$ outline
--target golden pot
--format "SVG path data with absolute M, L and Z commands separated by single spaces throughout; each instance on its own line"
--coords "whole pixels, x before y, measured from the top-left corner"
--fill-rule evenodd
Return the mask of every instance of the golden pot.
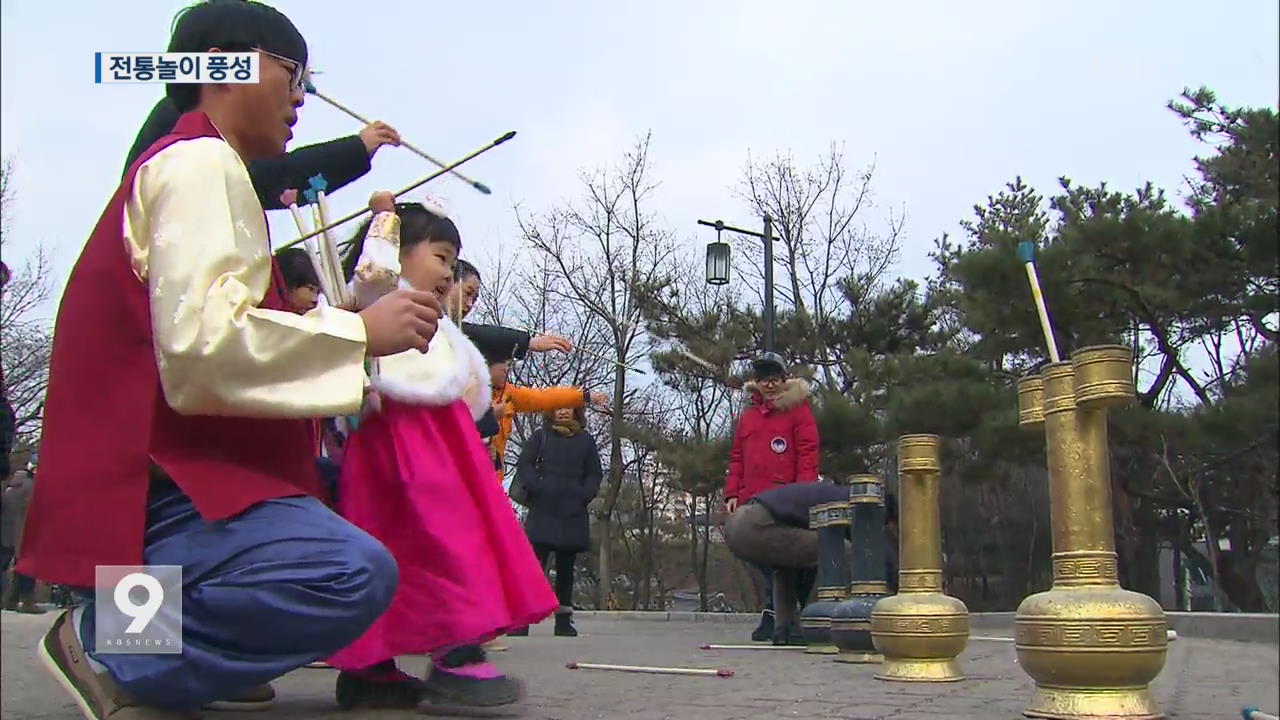
M 1114 540 L 1106 408 L 1130 401 L 1134 396 L 1131 350 L 1118 346 L 1096 346 L 1077 351 L 1070 362 L 1049 363 L 1042 371 L 1042 395 L 1053 544 L 1053 589 L 1027 597 L 1017 610 L 1015 646 L 1020 667 L 1036 682 L 1032 700 L 1023 713 L 1027 717 L 1060 720 L 1151 720 L 1163 717 L 1148 687 L 1163 667 L 1167 652 L 1166 619 L 1157 601 L 1119 587 Z
M 941 439 L 938 435 L 924 434 L 902 435 L 899 440 L 899 473 L 907 473 L 940 472 L 940 453 Z
M 1037 429 L 1043 426 L 1044 421 L 1043 404 L 1043 379 L 1037 375 L 1031 375 L 1021 378 L 1017 383 L 1017 392 L 1019 411 L 1018 419 L 1020 428 L 1027 429 Z
M 876 679 L 915 682 L 950 682 L 964 679 L 956 659 L 966 646 L 969 635 L 969 620 L 967 608 L 961 600 L 938 593 L 906 593 L 883 598 L 876 603 L 871 614 L 871 634 L 873 646 L 885 657 L 880 672 L 875 675 Z
M 899 438 L 900 512 L 899 555 L 899 594 L 878 600 L 871 612 L 871 634 L 874 647 L 885 657 L 880 672 L 874 676 L 882 680 L 917 682 L 946 682 L 964 679 L 955 658 L 964 650 L 969 634 L 968 610 L 961 601 L 942 594 L 942 562 L 938 494 L 941 437 L 934 435 L 905 435 Z
M 1133 375 L 1133 354 L 1130 348 L 1117 345 L 1102 345 L 1083 348 L 1072 354 L 1071 361 L 1075 377 L 1075 402 L 1081 408 L 1096 409 L 1119 406 L 1132 402 L 1136 394 Z
M 1036 689 L 1024 716 L 1065 720 L 1092 718 L 1151 720 L 1165 717 L 1149 691 L 1149 683 L 1156 678 L 1165 663 L 1167 650 L 1167 625 L 1161 606 L 1151 597 L 1116 586 L 1057 588 L 1030 596 L 1021 603 L 1016 616 L 1015 645 L 1019 666 L 1035 681 Z

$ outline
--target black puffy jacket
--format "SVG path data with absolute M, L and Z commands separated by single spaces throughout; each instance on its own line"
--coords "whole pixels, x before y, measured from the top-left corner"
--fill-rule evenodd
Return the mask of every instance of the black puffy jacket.
M 539 430 L 524 444 L 517 466 L 517 473 L 527 492 L 529 510 L 525 520 L 525 529 L 531 543 L 565 551 L 581 552 L 590 548 L 588 506 L 599 490 L 602 480 L 602 469 L 598 450 L 594 437 L 586 431 L 570 436 L 563 436 L 553 431 Z

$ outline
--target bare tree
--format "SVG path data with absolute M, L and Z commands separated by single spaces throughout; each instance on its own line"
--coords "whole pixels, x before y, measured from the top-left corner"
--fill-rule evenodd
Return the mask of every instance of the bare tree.
M 39 316 L 38 311 L 51 296 L 53 287 L 50 259 L 44 245 L 39 245 L 20 267 L 10 266 L 11 275 L 0 296 L 0 360 L 3 364 L 3 390 L 15 412 L 16 446 L 32 445 L 38 437 L 48 376 L 52 342 L 52 332 L 48 320 Z M 13 181 L 13 165 L 9 158 L 0 167 L 0 255 L 10 259 L 12 244 L 10 227 L 16 191 Z
M 775 237 L 776 302 L 781 312 L 791 311 L 799 324 L 793 334 L 812 339 L 787 345 L 804 362 L 822 369 L 830 386 L 836 383 L 839 364 L 827 349 L 824 332 L 834 318 L 848 317 L 860 300 L 879 290 L 898 256 L 904 213 L 889 211 L 879 231 L 868 228 L 867 215 L 876 208 L 872 191 L 875 163 L 855 173 L 847 169 L 842 148 L 834 144 L 810 169 L 799 168 L 791 155 L 779 153 L 764 163 L 748 159 L 737 193 L 758 217 L 767 215 L 774 219 Z M 763 301 L 763 250 L 759 239 L 739 237 L 732 240 L 742 252 L 736 253 L 735 269 L 755 282 L 748 283 Z M 850 299 L 849 288 L 858 290 Z
M 612 406 L 609 435 L 608 483 L 596 514 L 600 532 L 598 606 L 604 606 L 612 576 L 610 565 L 613 516 L 625 471 L 621 428 L 627 408 L 629 381 L 627 366 L 642 361 L 647 353 L 647 344 L 635 288 L 668 274 L 674 244 L 670 233 L 657 225 L 649 206 L 656 188 L 648 156 L 650 137 L 646 135 L 627 153 L 622 164 L 616 168 L 582 173 L 583 200 L 540 214 L 526 214 L 517 209 L 522 234 L 535 256 L 545 260 L 546 299 L 549 306 L 563 303 L 580 305 L 608 342 L 606 356 L 612 363 Z
M 521 259 L 515 249 L 499 244 L 495 250 L 487 256 L 485 262 L 476 264 L 483 266 L 481 270 L 483 276 L 482 289 L 475 305 L 471 319 L 481 322 L 502 325 L 510 309 L 510 302 L 514 287 L 519 278 L 519 267 Z
M 533 387 L 576 386 L 594 390 L 611 385 L 613 380 L 612 365 L 599 355 L 609 348 L 601 332 L 599 321 L 580 305 L 557 301 L 551 293 L 556 281 L 556 273 L 546 257 L 535 257 L 511 272 L 505 298 L 493 298 L 506 306 L 501 319 L 509 326 L 522 328 L 536 333 L 551 332 L 571 340 L 575 350 L 567 354 L 554 353 L 532 354 L 512 365 L 511 380 L 515 384 Z M 517 416 L 512 438 L 510 458 L 514 458 L 538 426 L 536 420 Z M 592 412 L 588 416 L 587 428 L 602 447 L 608 443 L 608 416 Z

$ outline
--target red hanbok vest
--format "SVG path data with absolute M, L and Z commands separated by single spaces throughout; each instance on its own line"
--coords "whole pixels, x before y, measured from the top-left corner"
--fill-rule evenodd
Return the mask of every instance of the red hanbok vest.
M 194 111 L 181 117 L 171 134 L 157 141 L 134 162 L 97 224 L 69 278 L 56 320 L 40 450 L 40 467 L 25 525 L 19 571 L 52 583 L 83 587 L 93 586 L 95 565 L 142 565 L 150 469 L 153 461 L 177 483 L 207 522 L 227 519 L 266 499 L 308 494 L 321 497 L 321 486 L 314 462 L 316 450 L 311 420 L 242 418 L 179 415 L 165 402 L 153 342 L 148 287 L 134 274 L 123 234 L 123 213 L 140 166 L 171 143 L 220 135 L 204 113 Z M 271 284 L 259 307 L 286 310 L 279 273 L 274 267 Z

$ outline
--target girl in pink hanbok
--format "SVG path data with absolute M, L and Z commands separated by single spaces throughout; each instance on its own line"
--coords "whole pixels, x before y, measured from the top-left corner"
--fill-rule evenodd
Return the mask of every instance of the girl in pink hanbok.
M 522 694 L 521 685 L 489 665 L 478 645 L 511 630 L 549 617 L 558 605 L 505 493 L 493 480 L 492 464 L 474 424 L 491 406 L 489 368 L 478 350 L 451 319 L 442 316 L 428 352 L 411 351 L 375 360 L 370 368 L 374 403 L 346 444 L 337 508 L 345 518 L 383 542 L 399 564 L 399 584 L 390 607 L 362 637 L 327 661 L 340 670 L 336 695 L 342 707 L 413 707 L 424 700 L 435 705 L 495 706 L 515 703 Z M 370 201 L 375 216 L 358 231 L 344 264 L 359 309 L 399 286 L 435 291 L 443 301 L 449 291 L 461 242 L 457 228 L 443 213 L 416 202 L 393 205 L 390 193 L 376 193 Z M 430 654 L 431 668 L 424 682 L 397 669 L 396 656 Z

